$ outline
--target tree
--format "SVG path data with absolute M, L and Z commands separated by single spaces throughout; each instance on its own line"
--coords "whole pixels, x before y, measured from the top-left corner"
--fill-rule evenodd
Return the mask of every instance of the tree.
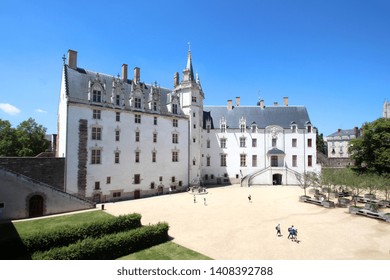
M 16 129 L 17 149 L 17 156 L 35 156 L 40 153 L 45 151 L 49 146 L 49 142 L 45 138 L 46 129 L 41 125 L 37 124 L 34 119 L 30 118 L 26 121 L 24 121 L 18 125 Z
M 299 173 L 296 174 L 296 178 L 298 182 L 298 183 L 304 190 L 304 196 L 307 196 L 306 189 L 311 186 L 312 187 L 317 187 L 320 185 L 319 182 L 319 178 L 316 172 L 305 172 L 301 174 Z
M 0 119 L 0 156 L 16 156 L 16 136 L 15 129 L 11 127 L 11 125 L 9 121 Z
M 390 119 L 385 118 L 381 118 L 369 123 L 363 124 L 363 135 L 359 138 L 351 140 L 351 144 L 349 148 L 349 153 L 351 154 L 351 158 L 355 160 L 355 166 L 361 173 L 366 171 L 381 174 L 390 173 Z
M 316 129 L 316 146 L 317 152 L 321 152 L 321 153 L 326 155 L 327 154 L 326 149 L 327 151 L 327 146 L 325 141 L 324 140 L 323 133 L 319 134 L 318 129 Z

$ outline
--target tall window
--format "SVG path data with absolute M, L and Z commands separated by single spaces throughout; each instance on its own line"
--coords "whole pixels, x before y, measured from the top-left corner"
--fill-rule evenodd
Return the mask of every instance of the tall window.
M 297 147 L 297 140 L 298 139 L 294 138 L 292 140 L 292 147 Z
M 119 122 L 120 120 L 120 112 L 116 112 L 116 121 Z
M 256 138 L 252 138 L 252 147 L 257 147 L 257 139 Z
M 119 152 L 115 152 L 115 159 L 114 163 L 117 164 L 121 163 L 120 162 L 120 153 Z
M 278 157 L 276 156 L 271 156 L 271 166 L 274 167 L 278 167 Z
M 244 123 L 243 123 L 241 124 L 240 125 L 240 132 L 243 133 L 245 132 L 246 128 Z
M 154 125 L 157 125 L 157 117 L 154 117 L 153 122 Z
M 101 140 L 101 130 L 103 130 L 99 127 L 92 127 L 92 132 L 91 134 L 92 140 Z
M 226 155 L 227 154 L 221 154 L 220 157 L 220 164 L 222 167 L 226 167 L 227 166 Z
M 117 130 L 115 132 L 115 141 L 120 141 L 120 132 L 121 131 Z
M 225 133 L 226 131 L 226 124 L 221 124 L 221 133 Z
M 172 162 L 178 162 L 178 152 L 176 151 L 172 151 Z
M 257 155 L 252 155 L 252 167 L 257 167 Z
M 117 106 L 121 105 L 120 104 L 120 95 L 116 95 L 115 101 Z
M 312 155 L 308 155 L 308 166 L 311 167 L 312 167 Z
M 134 107 L 138 109 L 141 109 L 141 98 L 136 98 L 138 97 L 134 98 Z
M 101 119 L 101 110 L 93 110 L 93 119 Z
M 206 142 L 206 147 L 209 148 L 210 148 L 210 144 L 211 142 L 208 138 Z
M 192 102 L 197 102 L 197 100 L 196 96 L 192 96 Z
M 140 142 L 140 133 L 141 132 L 137 131 L 135 133 L 135 142 Z
M 99 149 L 92 149 L 91 152 L 91 164 L 101 164 L 101 150 Z
M 252 133 L 256 133 L 257 127 L 254 123 L 251 127 L 251 131 Z
M 241 137 L 240 140 L 240 147 L 246 147 L 246 138 L 245 137 Z
M 157 102 L 153 102 L 152 108 L 153 106 L 153 111 L 157 111 Z
M 172 104 L 172 112 L 173 114 L 177 114 L 178 112 L 178 105 L 176 104 Z
M 312 128 L 309 124 L 309 126 L 307 126 L 307 132 L 310 133 L 312 132 Z
M 246 165 L 246 155 L 244 154 L 240 154 L 240 165 L 241 167 L 245 167 Z
M 206 166 L 210 166 L 211 162 L 211 157 L 209 156 L 207 156 L 206 161 Z
M 277 139 L 276 138 L 272 138 L 272 147 L 276 147 L 277 145 Z
M 156 162 L 156 153 L 154 150 L 152 153 L 152 162 Z
M 308 139 L 307 140 L 307 145 L 308 147 L 312 147 L 312 139 L 310 138 Z
M 172 136 L 172 143 L 177 144 L 178 144 L 178 134 L 177 133 L 173 133 Z
M 95 102 L 101 103 L 101 91 L 97 90 L 93 90 L 92 101 Z
M 226 138 L 221 138 L 220 141 L 221 148 L 226 148 Z
M 178 127 L 178 120 L 177 119 L 173 119 L 173 121 L 172 119 L 173 127 Z
M 141 115 L 137 114 L 133 115 L 135 116 L 135 123 L 141 123 Z
M 141 152 L 137 151 L 135 153 L 135 162 L 138 163 L 140 162 L 140 153 Z
M 206 128 L 207 133 L 210 133 L 211 126 L 212 125 L 208 124 L 207 123 Z
M 157 134 L 155 131 L 153 134 L 153 143 L 156 143 L 157 141 Z
M 293 167 L 297 167 L 297 155 L 293 155 L 292 158 L 292 165 Z
M 134 184 L 140 184 L 141 182 L 140 174 L 135 174 L 134 177 Z

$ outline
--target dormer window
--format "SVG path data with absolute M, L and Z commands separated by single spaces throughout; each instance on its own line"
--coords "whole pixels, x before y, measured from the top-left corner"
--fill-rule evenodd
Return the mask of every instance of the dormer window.
M 308 122 L 307 120 L 306 125 L 307 133 L 311 133 L 312 131 L 312 126 L 309 120 Z
M 251 127 L 251 131 L 252 133 L 256 133 L 257 129 L 257 126 L 255 122 L 253 123 L 252 123 Z
M 95 102 L 101 103 L 102 102 L 102 98 L 101 91 L 99 90 L 93 90 L 92 101 Z
M 135 97 L 134 100 L 134 107 L 137 109 L 141 109 L 141 98 L 139 98 Z
M 221 124 L 221 133 L 225 133 L 226 131 L 226 124 Z
M 172 113 L 174 114 L 178 114 L 178 105 L 176 104 L 172 104 Z
M 297 126 L 295 122 L 293 122 L 295 121 L 291 122 L 291 129 L 292 133 L 296 133 L 297 131 Z
M 240 129 L 241 133 L 244 133 L 246 130 L 246 121 L 244 117 L 241 117 L 240 122 Z

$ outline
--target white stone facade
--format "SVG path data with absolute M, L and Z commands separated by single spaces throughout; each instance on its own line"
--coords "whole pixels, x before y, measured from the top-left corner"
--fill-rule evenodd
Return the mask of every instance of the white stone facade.
M 160 88 L 157 84 L 148 85 L 141 82 L 139 68 L 134 68 L 134 77 L 130 80 L 127 76 L 127 65 L 122 65 L 122 77 L 115 77 L 90 71 L 77 67 L 77 52 L 69 50 L 68 64 L 64 65 L 58 114 L 58 155 L 66 158 L 65 190 L 98 201 L 115 201 L 184 190 L 192 185 L 233 183 L 242 181 L 244 185 L 259 184 L 297 184 L 296 175 L 311 171 L 319 173 L 320 167 L 316 161 L 316 131 L 312 126 L 305 106 L 289 106 L 286 97 L 283 106 L 264 107 L 264 101 L 256 106 L 240 106 L 238 97 L 236 106 L 204 106 L 204 94 L 198 76 L 193 74 L 191 52 L 188 53 L 187 63 L 180 82 L 178 72 L 175 76 L 173 89 Z

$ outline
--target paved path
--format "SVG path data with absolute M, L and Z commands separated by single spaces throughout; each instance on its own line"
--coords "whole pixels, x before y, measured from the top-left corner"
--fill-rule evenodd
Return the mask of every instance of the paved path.
M 193 203 L 193 195 L 186 193 L 174 194 L 129 201 L 105 204 L 106 212 L 116 215 L 136 212 L 142 214 L 142 224 L 152 224 L 162 221 L 168 222 L 170 226 L 169 234 L 173 237 L 174 242 L 218 260 L 240 259 L 299 260 L 314 260 L 358 259 L 362 260 L 377 259 L 390 259 L 390 224 L 373 219 L 349 214 L 347 208 L 328 209 L 314 205 L 299 202 L 298 197 L 304 193 L 300 187 L 280 186 L 276 187 L 272 186 L 244 188 L 235 185 L 208 189 L 208 195 L 197 195 L 197 203 Z M 293 224 L 298 230 L 299 244 L 287 239 L 287 228 Z M 281 224 L 283 237 L 277 237 L 275 227 L 277 223 Z M 247 199 L 250 193 L 252 202 Z M 206 197 L 207 205 L 202 202 Z

